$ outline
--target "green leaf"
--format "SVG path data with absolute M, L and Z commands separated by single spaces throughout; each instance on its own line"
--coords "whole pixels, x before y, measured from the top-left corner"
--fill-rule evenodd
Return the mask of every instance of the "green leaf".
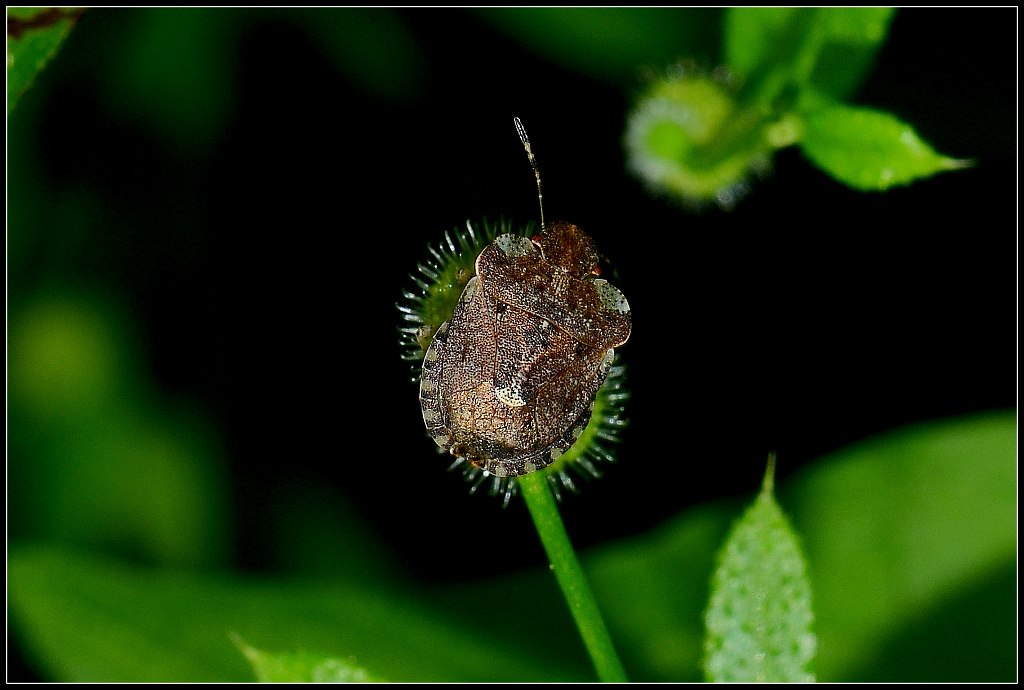
M 916 665 L 920 674 L 914 680 L 1008 680 L 1011 667 L 1007 658 L 993 658 L 991 649 L 1004 649 L 1003 639 L 1014 636 L 1000 612 L 1015 605 L 1006 593 L 989 597 L 990 608 L 974 619 L 975 625 L 942 626 L 944 610 L 966 597 L 977 600 L 977 588 L 1004 580 L 1004 573 L 1015 568 L 1017 545 L 1017 418 L 1012 411 L 917 425 L 861 443 L 829 456 L 794 481 L 783 494 L 795 527 L 802 536 L 815 596 L 816 629 L 821 650 L 815 665 L 819 680 L 859 679 L 881 681 L 892 677 L 879 675 L 871 664 L 884 649 L 891 659 L 905 653 L 904 646 L 930 647 L 927 657 L 915 660 L 904 656 L 901 666 Z M 962 660 L 987 660 L 971 677 L 931 675 L 934 657 L 949 653 Z M 919 635 L 912 646 L 907 638 L 911 631 Z
M 324 657 L 342 659 L 395 682 L 579 681 L 586 678 L 567 672 L 532 651 L 536 644 L 530 639 L 510 638 L 494 626 L 476 629 L 454 620 L 451 612 L 428 603 L 435 596 L 410 597 L 408 586 L 390 591 L 344 582 L 309 584 L 262 581 L 236 576 L 192 574 L 130 566 L 51 547 L 12 550 L 8 558 L 9 612 L 38 670 L 48 678 L 68 682 L 251 682 L 252 670 L 228 638 L 232 632 L 259 649 L 315 650 Z M 485 601 L 495 604 L 494 589 Z M 492 615 L 503 607 L 488 607 Z
M 888 7 L 836 7 L 824 9 L 822 18 L 824 38 L 810 77 L 810 86 L 838 100 L 844 100 L 853 95 L 864 79 L 873 65 L 877 50 L 884 44 L 895 9 Z
M 549 569 L 428 591 L 400 579 L 373 587 L 342 581 L 319 585 L 129 567 L 52 548 L 11 549 L 8 562 L 9 619 L 12 631 L 44 679 L 72 681 L 250 681 L 253 672 L 227 636 L 233 631 L 260 650 L 306 650 L 351 663 L 393 681 L 584 681 L 594 676 Z M 1016 413 L 1006 411 L 918 425 L 884 434 L 822 458 L 780 487 L 778 494 L 803 542 L 813 593 L 819 649 L 814 668 L 820 680 L 1012 681 L 1016 674 Z M 581 557 L 583 567 L 631 681 L 699 681 L 704 609 L 715 555 L 739 506 L 725 503 L 698 507 L 641 536 L 605 546 Z
M 760 495 L 735 526 L 725 544 L 713 580 L 712 594 L 705 620 L 707 627 L 705 672 L 709 680 L 715 682 L 813 682 L 810 664 L 816 649 L 816 639 L 812 631 L 811 591 L 797 537 L 782 512 L 773 495 L 774 457 L 771 457 Z
M 877 49 L 884 43 L 894 9 L 881 7 L 877 8 L 734 8 L 727 11 L 725 20 L 724 59 L 727 66 L 749 80 L 774 82 L 766 88 L 774 95 L 787 83 L 810 87 L 837 100 L 849 97 L 860 84 L 871 66 Z M 766 86 L 757 84 L 751 89 L 760 93 Z
M 800 14 L 807 11 L 796 8 L 775 7 L 746 7 L 728 9 L 725 14 L 724 29 L 724 61 L 727 66 L 742 75 L 747 76 L 760 72 L 768 62 L 773 62 L 778 51 L 793 45 L 795 38 L 786 39 L 787 34 L 792 33 L 791 25 Z
M 382 679 L 372 676 L 367 670 L 348 661 L 338 658 L 304 652 L 274 654 L 258 650 L 248 645 L 237 635 L 232 635 L 232 640 L 251 664 L 258 682 L 292 683 L 307 682 L 325 682 L 336 683 L 359 682 L 386 682 Z
M 820 681 L 865 680 L 886 681 L 900 668 L 900 680 L 958 681 L 971 680 L 1012 681 L 1016 675 L 1016 413 L 1007 411 L 921 424 L 887 433 L 826 456 L 781 486 L 778 492 L 803 545 L 813 591 L 818 649 L 814 670 Z M 699 681 L 704 607 L 709 598 L 708 577 L 737 506 L 718 504 L 701 506 L 638 538 L 604 547 L 583 558 L 584 568 L 632 682 Z
M 919 137 L 912 127 L 887 112 L 844 105 L 835 105 L 810 112 L 805 116 L 803 135 L 800 144 L 803 151 L 816 166 L 840 182 L 860 191 L 882 191 L 897 185 L 906 185 L 916 180 L 929 177 L 939 172 L 972 166 L 970 161 L 941 155 Z
M 84 8 L 7 8 L 7 113 L 11 113 L 16 102 L 29 86 L 36 75 L 54 55 L 62 42 L 83 12 Z

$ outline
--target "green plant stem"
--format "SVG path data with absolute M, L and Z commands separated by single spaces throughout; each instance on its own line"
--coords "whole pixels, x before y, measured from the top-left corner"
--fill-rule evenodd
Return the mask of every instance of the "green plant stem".
M 557 579 L 601 682 L 629 682 L 615 650 L 608 632 L 570 541 L 543 472 L 534 472 L 519 478 L 519 486 Z

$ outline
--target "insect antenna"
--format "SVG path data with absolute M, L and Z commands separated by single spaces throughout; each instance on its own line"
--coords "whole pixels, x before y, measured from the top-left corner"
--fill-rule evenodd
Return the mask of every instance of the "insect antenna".
M 541 230 L 545 231 L 541 185 L 541 180 L 538 166 L 525 130 L 519 118 L 515 116 L 514 121 L 517 132 L 523 144 L 536 177 L 539 203 L 540 207 L 540 214 Z

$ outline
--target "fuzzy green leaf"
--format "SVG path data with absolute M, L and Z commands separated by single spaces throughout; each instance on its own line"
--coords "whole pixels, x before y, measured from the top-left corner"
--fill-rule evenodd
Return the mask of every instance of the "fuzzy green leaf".
M 800 147 L 814 164 L 840 182 L 860 191 L 882 191 L 898 185 L 906 185 L 916 180 L 929 177 L 939 172 L 969 167 L 972 162 L 941 155 L 920 138 L 911 126 L 887 112 L 844 105 L 836 105 L 812 111 L 805 118 L 805 127 Z
M 302 651 L 278 654 L 268 653 L 249 646 L 238 635 L 232 635 L 232 640 L 250 663 L 258 681 L 279 683 L 320 682 L 340 683 L 357 682 L 385 682 L 381 679 L 374 677 L 365 669 L 349 661 L 324 655 L 318 655 Z
M 805 682 L 814 680 L 809 668 L 816 649 L 816 639 L 812 631 L 811 589 L 797 537 L 776 501 L 773 492 L 774 457 L 770 462 L 761 493 L 734 527 L 723 549 L 713 580 L 711 601 L 705 619 L 707 625 L 705 672 L 709 680 L 717 682 Z
M 730 89 L 711 76 L 694 70 L 673 78 L 656 82 L 639 101 L 628 117 L 624 139 L 628 169 L 646 184 L 652 192 L 666 194 L 687 206 L 695 206 L 714 201 L 724 208 L 731 208 L 745 190 L 747 178 L 753 173 L 767 169 L 770 153 L 774 145 L 757 111 L 740 110 Z
M 73 8 L 7 8 L 7 113 L 11 113 L 16 102 L 29 86 L 36 75 L 54 55 L 61 44 L 84 10 Z

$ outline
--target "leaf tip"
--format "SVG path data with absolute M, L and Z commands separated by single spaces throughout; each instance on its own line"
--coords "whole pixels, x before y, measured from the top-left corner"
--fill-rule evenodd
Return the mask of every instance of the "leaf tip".
M 248 645 L 236 631 L 229 631 L 228 636 L 233 645 L 252 663 L 254 663 L 258 660 L 259 654 L 258 650 Z
M 776 451 L 769 451 L 765 474 L 763 479 L 762 490 L 762 494 L 769 494 L 773 493 L 774 487 L 774 477 L 776 465 Z
M 974 159 L 960 159 L 948 157 L 944 157 L 940 164 L 943 169 L 948 170 L 956 170 L 977 167 L 977 161 Z

